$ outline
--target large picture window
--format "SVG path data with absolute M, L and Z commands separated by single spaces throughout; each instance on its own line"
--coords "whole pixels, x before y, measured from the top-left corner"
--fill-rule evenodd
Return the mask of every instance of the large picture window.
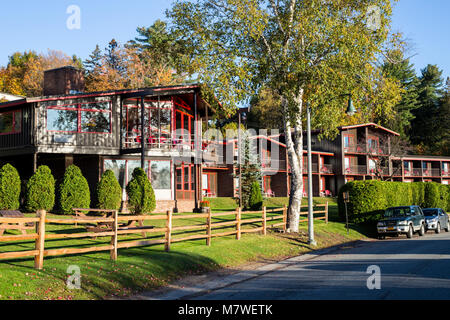
M 167 160 L 152 160 L 150 161 L 145 161 L 145 170 L 152 184 L 154 190 L 171 190 L 171 161 Z M 126 186 L 132 178 L 133 171 L 137 168 L 141 167 L 141 160 L 104 160 L 104 171 L 108 170 L 108 169 L 113 171 L 122 188 L 126 188 Z
M 12 111 L 10 112 L 0 113 L 0 135 L 10 134 L 21 133 L 22 115 L 21 111 Z
M 47 109 L 47 130 L 52 131 L 66 132 L 83 133 L 111 133 L 111 102 L 95 102 L 93 103 L 83 103 L 64 106 L 49 106 Z

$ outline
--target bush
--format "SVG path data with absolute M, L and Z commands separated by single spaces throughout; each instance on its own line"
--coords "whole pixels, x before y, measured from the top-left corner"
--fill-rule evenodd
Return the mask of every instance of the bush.
M 147 214 L 152 212 L 156 208 L 156 203 L 154 191 L 145 171 L 141 168 L 135 168 L 132 175 L 132 180 L 127 184 L 126 190 L 128 197 L 128 207 L 130 211 L 134 214 Z
M 439 207 L 445 210 L 450 210 L 450 186 L 442 185 L 435 183 L 410 183 L 392 182 L 370 181 L 355 181 L 344 185 L 339 192 L 338 200 L 340 217 L 345 220 L 345 206 L 343 200 L 343 192 L 349 192 L 350 197 L 350 201 L 347 206 L 350 221 L 357 223 L 373 222 L 380 219 L 383 212 L 389 207 L 413 205 L 418 205 L 424 208 L 435 207 Z
M 97 186 L 97 208 L 102 209 L 118 210 L 120 207 L 122 199 L 122 189 L 114 174 L 113 170 L 108 170 L 103 173 L 102 177 Z
M 84 177 L 79 167 L 75 165 L 70 165 L 66 170 L 61 184 L 59 187 L 59 203 L 62 214 L 73 214 L 73 208 L 90 208 L 90 193 L 89 186 L 87 181 Z
M 45 166 L 40 166 L 35 173 L 30 179 L 26 185 L 25 209 L 29 212 L 34 212 L 38 210 L 43 210 L 50 211 L 53 209 L 55 202 L 55 180 L 53 176 L 49 167 Z
M 5 164 L 0 170 L 0 209 L 7 210 L 15 210 L 19 209 L 20 205 L 21 182 L 19 174 L 17 170 L 13 166 L 9 164 Z
M 210 206 L 210 202 L 206 200 L 205 201 L 201 201 L 200 204 L 200 208 L 209 208 Z
M 437 184 L 428 182 L 429 183 L 425 183 L 425 189 L 424 202 L 423 206 L 426 208 L 437 208 L 440 202 L 440 195 L 439 188 Z
M 253 182 L 251 186 L 251 189 L 249 201 L 249 206 L 250 210 L 254 210 L 257 211 L 262 210 L 263 203 L 263 199 L 260 186 L 258 182 Z

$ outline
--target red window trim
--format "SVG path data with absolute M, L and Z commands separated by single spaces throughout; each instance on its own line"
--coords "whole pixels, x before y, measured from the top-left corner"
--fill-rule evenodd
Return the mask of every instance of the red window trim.
M 20 112 L 21 114 L 21 119 L 23 113 L 21 109 L 17 110 L 5 112 L 0 113 L 0 115 L 5 115 L 11 113 L 12 113 L 13 117 L 13 120 L 12 131 L 3 133 L 0 133 L 0 136 L 11 135 L 18 134 L 22 133 L 22 123 L 20 123 L 20 131 L 15 131 L 15 114 L 16 112 Z
M 48 132 L 67 133 L 95 134 L 112 134 L 112 101 L 99 101 L 98 103 L 109 103 L 109 110 L 91 109 L 83 109 L 81 106 L 85 104 L 92 104 L 98 102 L 88 102 L 68 104 L 60 106 L 57 105 L 53 106 L 47 106 L 46 111 L 45 123 L 45 127 Z M 47 130 L 48 111 L 49 109 L 58 110 L 66 110 L 70 111 L 77 112 L 77 131 L 53 130 Z M 86 132 L 82 131 L 81 118 L 81 112 L 92 112 L 109 113 L 109 132 Z M 69 106 L 75 106 L 73 107 L 67 107 Z

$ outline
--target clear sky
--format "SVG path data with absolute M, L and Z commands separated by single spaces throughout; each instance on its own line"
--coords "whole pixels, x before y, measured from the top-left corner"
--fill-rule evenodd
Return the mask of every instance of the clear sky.
M 44 52 L 48 49 L 60 50 L 70 55 L 75 54 L 85 60 L 98 43 L 103 49 L 113 37 L 122 43 L 134 38 L 136 34 L 136 26 L 150 26 L 157 18 L 165 18 L 164 11 L 170 7 L 172 0 L 45 0 L 33 0 L 23 1 L 3 1 L 0 5 L 0 65 L 6 65 L 9 55 L 17 51 L 34 50 L 38 52 Z M 450 0 L 400 0 L 395 6 L 393 20 L 393 30 L 402 32 L 412 43 L 414 48 L 412 61 L 415 65 L 418 72 L 428 64 L 437 64 L 444 72 L 445 77 L 450 76 L 450 20 L 448 16 L 450 12 Z M 70 15 L 65 12 L 70 5 L 77 5 L 81 10 L 81 28 L 76 30 L 68 30 L 66 22 Z

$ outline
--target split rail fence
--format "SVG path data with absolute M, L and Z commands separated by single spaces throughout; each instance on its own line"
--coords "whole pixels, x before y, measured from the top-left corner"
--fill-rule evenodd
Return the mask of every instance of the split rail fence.
M 262 211 L 242 211 L 238 207 L 236 211 L 216 213 L 209 213 L 174 215 L 171 210 L 163 214 L 141 215 L 137 216 L 127 215 L 120 215 L 114 210 L 74 209 L 79 215 L 74 218 L 55 217 L 47 217 L 46 211 L 42 210 L 38 211 L 35 217 L 13 218 L 0 218 L 0 227 L 5 229 L 16 224 L 26 224 L 35 223 L 35 233 L 23 235 L 6 235 L 0 236 L 0 243 L 11 242 L 35 241 L 34 250 L 7 252 L 0 252 L 0 260 L 13 259 L 27 257 L 34 257 L 34 268 L 43 269 L 44 257 L 57 256 L 105 251 L 109 251 L 111 260 L 117 260 L 118 254 L 118 249 L 165 244 L 165 250 L 169 251 L 172 243 L 194 240 L 206 239 L 206 245 L 210 246 L 213 238 L 235 235 L 237 240 L 241 239 L 242 234 L 260 232 L 265 236 L 268 229 L 280 227 L 286 232 L 287 220 L 287 209 L 285 205 L 285 208 L 268 210 L 264 207 Z M 90 247 L 78 247 L 46 248 L 46 241 L 91 238 L 95 238 L 110 237 L 109 243 Z M 61 225 L 73 225 L 77 228 L 84 227 L 88 232 L 68 233 L 46 233 L 46 225 Z M 204 219 L 205 223 L 193 225 L 185 225 L 173 226 L 175 221 L 188 219 Z M 323 211 L 315 211 L 314 214 L 324 214 L 323 217 L 313 218 L 317 220 L 324 220 L 328 223 L 328 205 L 318 205 L 314 207 L 325 207 Z M 145 239 L 134 240 L 124 239 L 119 240 L 120 235 L 141 234 Z M 105 216 L 97 217 L 87 216 L 79 213 L 83 212 L 103 213 Z M 144 221 L 158 221 L 162 227 L 144 225 Z M 156 239 L 148 239 L 146 234 L 155 234 Z M 231 229 L 223 232 L 214 232 L 222 229 Z M 198 232 L 193 235 L 185 235 L 191 232 Z M 138 223 L 140 227 L 133 227 L 134 223 Z M 223 222 L 213 222 L 214 218 Z M 251 228 L 244 228 L 251 224 Z M 233 217 L 233 221 L 227 217 Z

